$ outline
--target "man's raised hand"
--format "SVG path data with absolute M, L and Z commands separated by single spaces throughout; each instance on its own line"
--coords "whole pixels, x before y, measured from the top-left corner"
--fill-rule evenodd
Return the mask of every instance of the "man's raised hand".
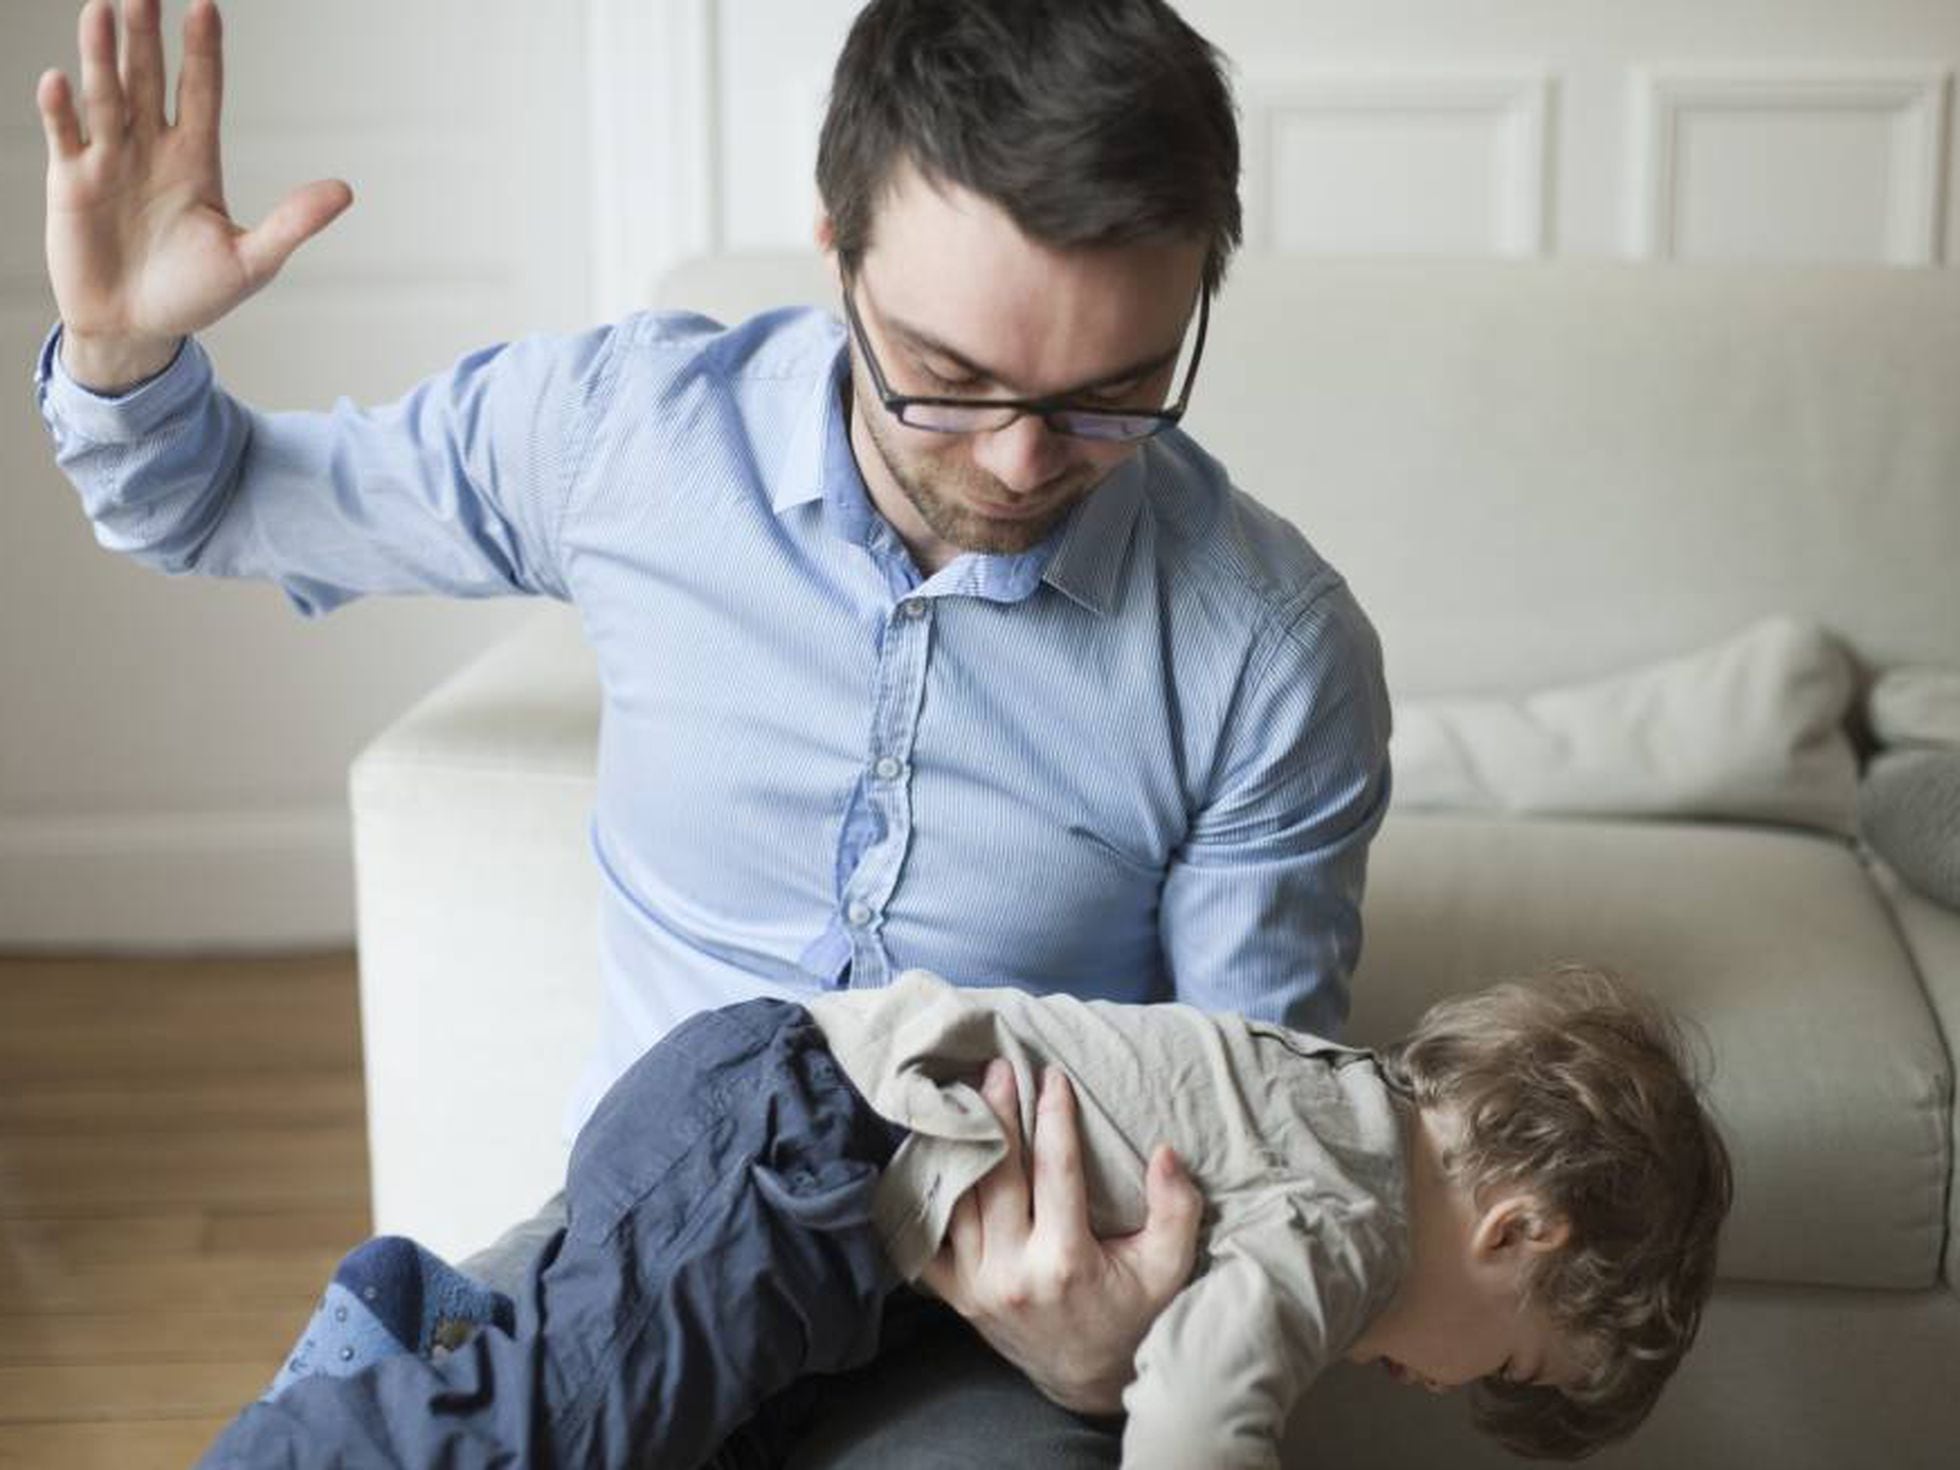
M 166 367 L 183 336 L 210 326 L 271 279 L 298 246 L 331 222 L 353 199 L 347 184 L 331 179 L 294 190 L 251 230 L 234 224 L 224 200 L 218 129 L 223 85 L 221 21 L 213 0 L 192 0 L 187 11 L 174 123 L 166 115 L 160 0 L 126 0 L 120 59 L 114 0 L 88 0 L 80 15 L 81 105 L 79 113 L 66 75 L 54 69 L 40 77 L 36 97 L 48 147 L 46 246 L 50 276 L 63 324 L 63 363 L 79 382 L 99 392 L 114 392 Z
M 1091 1232 L 1073 1091 L 1056 1070 L 1043 1079 L 1031 1144 L 1032 1182 L 1024 1160 L 1017 1093 L 1011 1068 L 999 1060 L 990 1065 L 982 1090 L 1006 1132 L 1009 1153 L 955 1206 L 944 1245 L 923 1274 L 924 1283 L 970 1321 L 988 1342 L 1052 1400 L 1077 1412 L 1107 1414 L 1120 1410 L 1122 1389 L 1133 1375 L 1133 1356 L 1153 1320 L 1189 1278 L 1195 1261 L 1203 1198 L 1167 1146 L 1153 1153 L 1146 1176 L 1147 1222 L 1134 1235 L 1099 1241 Z

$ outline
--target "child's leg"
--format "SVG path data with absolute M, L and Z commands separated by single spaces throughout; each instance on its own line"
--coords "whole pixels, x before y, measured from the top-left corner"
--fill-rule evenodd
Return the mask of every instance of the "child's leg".
M 705 1459 L 768 1398 L 806 1374 L 835 1372 L 868 1360 L 875 1352 L 885 1296 L 897 1285 L 871 1222 L 873 1193 L 904 1131 L 879 1119 L 844 1075 L 806 1011 L 771 999 L 695 1017 L 674 1039 L 688 1054 L 685 1068 L 659 1070 L 655 1086 L 623 1079 L 581 1134 L 571 1159 L 566 1245 L 543 1279 L 553 1299 L 578 1298 L 587 1313 L 613 1324 L 615 1337 L 593 1364 L 595 1338 L 565 1340 L 550 1367 L 587 1385 L 579 1400 L 562 1399 L 552 1439 L 569 1463 L 610 1464 L 621 1446 L 658 1446 L 650 1464 L 695 1464 Z M 609 1257 L 634 1261 L 632 1269 L 592 1273 L 591 1264 Z M 703 1133 L 718 1141 L 711 1149 L 693 1141 Z
M 485 1328 L 437 1363 L 404 1353 L 349 1378 L 308 1377 L 242 1415 L 213 1449 L 207 1465 L 474 1464 L 689 1465 L 700 1463 L 770 1395 L 804 1373 L 839 1369 L 866 1360 L 875 1347 L 880 1303 L 893 1282 L 870 1222 L 871 1194 L 900 1134 L 877 1118 L 842 1075 L 805 1011 L 781 1002 L 757 1002 L 694 1018 L 628 1072 L 578 1139 L 568 1184 L 569 1223 L 518 1302 L 515 1334 Z

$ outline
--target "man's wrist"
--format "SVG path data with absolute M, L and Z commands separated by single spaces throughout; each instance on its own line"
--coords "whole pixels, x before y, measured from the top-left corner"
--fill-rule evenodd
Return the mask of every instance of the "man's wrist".
M 182 338 L 97 338 L 77 333 L 63 325 L 59 351 L 62 368 L 77 385 L 100 397 L 119 397 L 164 373 L 173 363 L 182 345 Z

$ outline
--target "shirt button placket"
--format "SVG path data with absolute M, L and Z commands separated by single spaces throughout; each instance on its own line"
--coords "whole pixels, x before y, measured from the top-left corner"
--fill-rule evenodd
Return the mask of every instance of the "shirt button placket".
M 908 781 L 917 719 L 923 701 L 933 619 L 929 600 L 914 595 L 896 604 L 881 650 L 872 725 L 872 751 L 866 797 L 877 814 L 880 837 L 862 855 L 846 888 L 844 914 L 853 946 L 852 986 L 880 986 L 890 982 L 892 965 L 881 936 L 882 920 L 890 905 L 910 839 L 911 821 Z

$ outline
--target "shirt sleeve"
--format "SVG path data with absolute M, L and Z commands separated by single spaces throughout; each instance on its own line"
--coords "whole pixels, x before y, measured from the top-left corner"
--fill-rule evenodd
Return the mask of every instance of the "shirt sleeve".
M 1299 1400 L 1329 1363 L 1350 1347 L 1390 1285 L 1372 1234 L 1337 1215 L 1309 1216 L 1289 1204 L 1256 1226 L 1241 1229 L 1220 1244 L 1208 1270 L 1182 1291 L 1156 1320 L 1137 1351 L 1136 1375 L 1123 1396 L 1127 1416 L 1121 1461 L 1126 1470 L 1202 1465 L 1227 1470 L 1277 1470 L 1285 1427 Z
M 612 328 L 564 338 L 535 337 L 474 353 L 385 406 L 365 409 L 343 399 L 327 412 L 266 413 L 250 408 L 216 385 L 209 356 L 191 339 L 165 372 L 117 398 L 102 397 L 77 384 L 60 365 L 58 326 L 45 343 L 35 379 L 42 418 L 100 544 L 167 573 L 262 579 L 277 583 L 302 614 L 315 617 L 357 596 L 379 593 L 438 593 L 468 597 L 523 593 L 568 597 L 558 539 L 559 523 L 588 430 L 587 409 L 612 357 Z
M 1348 980 L 1359 957 L 1367 849 L 1387 809 L 1391 786 L 1388 754 L 1390 711 L 1377 635 L 1344 583 L 1330 573 L 1277 628 L 1247 672 L 1234 706 L 1211 792 L 1165 878 L 1160 920 L 1162 942 L 1178 999 L 1205 1009 L 1238 1013 L 1329 1036 L 1339 1036 L 1348 1012 Z

